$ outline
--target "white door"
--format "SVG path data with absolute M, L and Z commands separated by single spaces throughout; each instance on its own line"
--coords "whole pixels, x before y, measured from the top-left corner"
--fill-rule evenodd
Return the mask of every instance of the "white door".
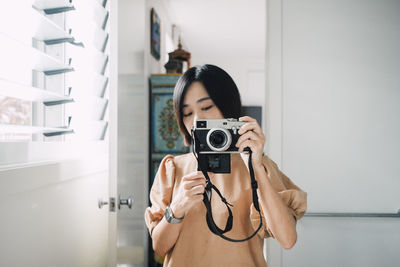
M 109 165 L 109 196 L 107 209 L 109 210 L 109 257 L 108 261 L 109 266 L 145 266 L 145 247 L 147 244 L 147 231 L 144 225 L 144 209 L 147 204 L 147 196 L 146 161 L 143 156 L 143 151 L 138 151 L 134 149 L 141 146 L 146 146 L 140 136 L 143 138 L 143 127 L 138 127 L 138 124 L 145 123 L 140 118 L 146 110 L 143 106 L 145 102 L 139 95 L 131 94 L 132 91 L 140 91 L 144 88 L 143 79 L 143 75 L 134 76 L 119 77 L 118 90 L 114 90 L 113 96 L 110 96 L 110 142 Z M 129 103 L 133 101 L 135 105 Z
M 126 267 L 145 266 L 146 262 L 145 255 L 147 243 L 147 230 L 144 225 L 144 209 L 147 204 L 147 161 L 144 156 L 147 147 L 145 138 L 146 132 L 145 122 L 142 118 L 147 114 L 145 97 L 143 93 L 144 87 L 143 75 L 119 75 L 112 85 L 119 90 L 114 90 L 110 99 L 110 126 L 109 181 L 109 194 L 115 204 L 108 207 L 109 211 L 109 266 L 122 266 Z
M 109 153 L 109 197 L 108 202 L 114 201 L 114 204 L 108 206 L 109 212 L 109 219 L 108 232 L 109 240 L 108 244 L 109 248 L 108 267 L 123 266 L 144 266 L 144 261 L 145 235 L 135 236 L 131 234 L 137 229 L 133 214 L 140 215 L 143 217 L 142 208 L 138 206 L 143 202 L 137 197 L 139 191 L 143 192 L 143 188 L 138 189 L 135 183 L 135 179 L 143 181 L 145 177 L 138 172 L 143 166 L 132 164 L 129 155 L 129 148 L 131 144 L 128 137 L 132 134 L 129 125 L 134 125 L 135 118 L 129 124 L 129 118 L 133 118 L 128 114 L 134 114 L 129 109 L 130 105 L 129 100 L 132 97 L 126 93 L 126 87 L 123 82 L 119 82 L 118 65 L 119 42 L 118 33 L 118 1 L 111 1 L 111 10 L 110 57 L 110 93 Z M 139 223 L 143 224 L 143 219 Z M 143 227 L 139 227 L 139 232 L 142 228 Z
M 297 223 L 298 239 L 294 248 L 287 251 L 277 247 L 275 240 L 270 240 L 268 250 L 270 267 L 311 266 L 399 266 L 400 216 L 397 212 L 400 207 L 399 187 L 400 159 L 398 155 L 400 130 L 399 118 L 400 110 L 398 103 L 400 97 L 399 84 L 400 54 L 398 48 L 400 37 L 398 30 L 400 3 L 396 1 L 322 1 L 270 0 L 268 4 L 268 90 L 268 120 L 269 154 L 289 177 L 308 193 L 308 212 L 318 213 L 318 217 L 305 217 Z
M 141 58 L 130 58 L 132 47 L 144 48 L 138 36 L 144 36 L 144 28 L 126 27 L 139 24 L 145 11 L 143 1 L 141 9 L 139 1 L 111 1 L 111 23 L 110 46 L 111 50 L 110 61 L 110 87 L 115 90 L 110 91 L 109 157 L 109 196 L 115 199 L 115 211 L 109 213 L 109 250 L 108 267 L 131 267 L 146 266 L 147 262 L 146 248 L 148 235 L 144 222 L 144 210 L 147 205 L 148 198 L 147 159 L 148 142 L 147 137 L 147 116 L 148 104 L 146 90 L 145 75 L 143 74 L 144 66 L 139 67 L 134 71 L 126 68 L 126 59 L 141 62 Z M 132 22 L 132 17 L 139 21 Z M 131 41 L 127 47 L 127 39 Z

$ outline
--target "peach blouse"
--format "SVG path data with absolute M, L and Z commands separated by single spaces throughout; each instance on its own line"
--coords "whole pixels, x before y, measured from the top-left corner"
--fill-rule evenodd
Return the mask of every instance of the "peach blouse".
M 206 222 L 206 210 L 205 205 L 201 202 L 186 213 L 179 236 L 175 244 L 166 255 L 164 265 L 169 267 L 194 266 L 227 266 L 231 267 L 240 266 L 267 266 L 263 254 L 263 238 L 273 237 L 261 210 L 263 225 L 256 236 L 246 242 L 229 242 L 214 234 L 209 229 Z M 211 180 L 231 205 L 234 218 L 232 230 L 225 234 L 229 238 L 240 239 L 247 237 L 257 229 L 260 220 L 260 216 L 253 206 L 250 178 L 247 166 L 247 161 L 238 154 L 231 154 L 231 174 L 216 174 Z M 171 203 L 175 193 L 180 185 L 183 176 L 197 170 L 197 162 L 192 152 L 179 156 L 167 155 L 161 162 L 150 193 L 151 206 L 145 210 L 145 221 L 151 235 L 153 230 L 163 217 L 166 206 Z M 263 164 L 272 185 L 290 209 L 297 220 L 304 215 L 307 205 L 307 194 L 298 187 L 284 174 L 280 171 L 275 163 L 266 156 L 263 156 Z M 214 221 L 220 228 L 224 228 L 228 215 L 228 211 L 217 194 L 213 190 L 212 204 Z

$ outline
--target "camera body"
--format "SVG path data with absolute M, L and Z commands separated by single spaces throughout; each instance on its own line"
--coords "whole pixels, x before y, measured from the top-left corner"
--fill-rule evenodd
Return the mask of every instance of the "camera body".
M 207 120 L 196 120 L 192 129 L 193 133 L 193 150 L 197 154 L 199 163 L 198 170 L 204 170 L 208 172 L 219 173 L 230 173 L 230 154 L 235 153 L 239 153 L 238 149 L 235 145 L 240 136 L 238 130 L 246 123 L 233 119 L 211 119 Z M 248 148 L 244 149 L 248 151 Z

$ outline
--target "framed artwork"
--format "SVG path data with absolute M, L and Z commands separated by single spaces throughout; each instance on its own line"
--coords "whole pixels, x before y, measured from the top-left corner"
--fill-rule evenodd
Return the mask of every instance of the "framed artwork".
M 187 151 L 183 143 L 183 137 L 179 130 L 174 114 L 173 103 L 173 92 L 168 92 L 169 90 L 164 91 L 161 87 L 153 89 L 152 102 L 152 145 L 153 143 L 152 152 L 155 153 L 166 153 L 170 154 L 177 153 L 183 153 Z
M 154 9 L 153 7 L 151 10 L 151 36 L 151 53 L 158 61 L 160 58 L 160 41 L 161 35 L 160 24 L 160 20 L 157 14 Z

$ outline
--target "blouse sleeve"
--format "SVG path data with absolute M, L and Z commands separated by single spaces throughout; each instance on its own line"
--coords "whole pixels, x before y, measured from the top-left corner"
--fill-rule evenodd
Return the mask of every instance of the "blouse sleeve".
M 302 190 L 289 179 L 284 173 L 280 171 L 275 162 L 274 162 L 265 155 L 263 158 L 263 164 L 267 174 L 267 176 L 271 183 L 273 187 L 277 192 L 282 199 L 286 204 L 292 213 L 296 221 L 303 217 L 305 212 L 307 208 L 307 193 Z M 260 220 L 260 216 L 252 204 L 251 207 L 250 216 L 252 223 L 254 229 L 257 229 Z M 266 224 L 266 221 L 260 206 L 263 223 L 263 227 L 259 233 L 265 238 L 274 236 Z
M 173 189 L 175 181 L 175 172 L 174 157 L 171 155 L 167 155 L 160 164 L 158 171 L 156 175 L 151 189 L 150 194 L 151 207 L 148 207 L 145 212 L 145 222 L 151 236 L 153 230 L 163 217 L 167 205 L 171 203 Z

